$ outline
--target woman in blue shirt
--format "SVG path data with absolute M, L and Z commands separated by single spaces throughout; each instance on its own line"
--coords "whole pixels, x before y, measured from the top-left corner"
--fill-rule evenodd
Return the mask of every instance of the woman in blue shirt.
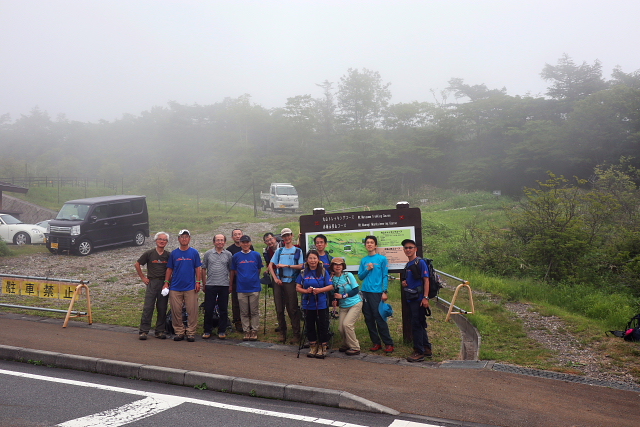
M 330 276 L 324 268 L 317 250 L 311 250 L 307 255 L 307 260 L 301 273 L 296 280 L 296 291 L 303 295 L 303 302 L 302 307 L 304 312 L 307 336 L 310 346 L 310 351 L 306 356 L 313 357 L 324 359 L 327 354 L 328 340 L 328 327 L 329 319 L 328 300 L 326 292 L 332 291 L 333 287 Z
M 349 356 L 360 354 L 360 345 L 355 333 L 355 324 L 360 316 L 362 309 L 362 299 L 359 293 L 360 289 L 358 284 L 352 273 L 346 271 L 346 264 L 344 258 L 336 257 L 331 260 L 330 269 L 334 290 L 334 301 L 339 303 L 340 310 L 339 327 L 343 342 L 339 350 Z

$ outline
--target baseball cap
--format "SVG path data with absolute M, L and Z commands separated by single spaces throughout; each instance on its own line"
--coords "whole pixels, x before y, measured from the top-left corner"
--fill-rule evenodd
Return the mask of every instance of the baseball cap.
M 178 235 L 180 236 L 184 234 L 186 234 L 190 236 L 190 234 L 189 230 L 185 229 L 183 229 L 179 231 Z
M 241 242 L 251 242 L 251 240 L 250 236 L 246 235 L 244 235 L 238 240 Z
M 385 302 L 381 301 L 379 307 L 379 312 L 382 317 L 386 321 L 389 316 L 393 316 L 393 309 L 391 305 Z
M 282 236 L 288 234 L 293 234 L 292 230 L 289 228 L 283 228 L 280 233 Z

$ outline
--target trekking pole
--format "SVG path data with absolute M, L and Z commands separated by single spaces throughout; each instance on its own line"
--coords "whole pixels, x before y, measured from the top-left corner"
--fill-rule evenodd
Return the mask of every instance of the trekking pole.
M 267 300 L 269 287 L 268 284 L 265 284 L 265 294 L 264 313 L 264 329 L 263 333 L 266 334 L 267 313 Z
M 298 349 L 297 354 L 297 358 L 299 358 L 301 349 L 303 348 L 306 337 L 306 310 L 302 310 L 303 318 L 303 324 L 301 332 L 301 337 L 300 337 Z

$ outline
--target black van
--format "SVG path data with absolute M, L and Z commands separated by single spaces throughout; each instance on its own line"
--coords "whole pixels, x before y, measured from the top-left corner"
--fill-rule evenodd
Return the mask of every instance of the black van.
M 46 246 L 53 253 L 73 252 L 83 256 L 90 254 L 94 248 L 130 243 L 140 247 L 149 235 L 149 225 L 147 205 L 145 196 L 134 196 L 116 195 L 73 200 L 65 203 L 54 220 L 50 220 Z

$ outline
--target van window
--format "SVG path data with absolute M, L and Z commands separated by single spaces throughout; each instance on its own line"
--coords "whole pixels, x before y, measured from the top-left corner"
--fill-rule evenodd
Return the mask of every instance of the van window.
M 131 206 L 133 214 L 134 213 L 141 213 L 143 212 L 144 200 L 142 199 L 135 199 L 131 201 Z
M 126 201 L 124 202 L 120 202 L 111 204 L 111 216 L 115 216 L 113 217 L 119 216 L 128 215 L 132 214 L 132 210 L 131 203 L 130 201 Z
M 65 203 L 56 217 L 57 220 L 84 220 L 89 209 L 89 205 L 81 204 L 71 204 L 67 203 L 66 205 Z
M 94 208 L 92 215 L 93 216 L 97 217 L 97 219 L 104 219 L 109 217 L 109 206 L 107 205 L 99 205 Z

